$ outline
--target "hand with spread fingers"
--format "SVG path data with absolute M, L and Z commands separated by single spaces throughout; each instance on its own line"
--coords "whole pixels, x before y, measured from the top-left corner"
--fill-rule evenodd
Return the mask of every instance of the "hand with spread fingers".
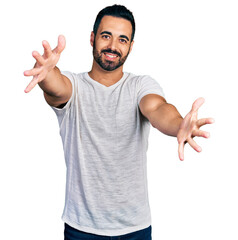
M 200 137 L 209 138 L 210 134 L 208 132 L 200 130 L 200 127 L 207 124 L 211 124 L 214 123 L 214 119 L 212 118 L 197 119 L 198 111 L 199 108 L 201 107 L 205 100 L 203 98 L 199 98 L 193 103 L 191 111 L 186 115 L 181 124 L 177 135 L 178 145 L 179 143 L 178 151 L 179 157 L 181 161 L 184 160 L 184 145 L 187 143 L 195 150 L 198 152 L 202 151 L 201 147 L 192 139 L 195 137 Z
M 32 54 L 36 61 L 36 63 L 33 69 L 24 71 L 24 75 L 27 76 L 33 76 L 32 80 L 26 88 L 25 91 L 27 93 L 31 91 L 35 86 L 35 85 L 44 80 L 49 72 L 55 67 L 59 60 L 60 56 L 60 55 L 64 49 L 66 44 L 65 37 L 61 34 L 58 38 L 58 44 L 56 48 L 52 50 L 48 42 L 44 40 L 42 43 L 44 50 L 44 54 L 41 56 L 37 51 L 33 51 Z

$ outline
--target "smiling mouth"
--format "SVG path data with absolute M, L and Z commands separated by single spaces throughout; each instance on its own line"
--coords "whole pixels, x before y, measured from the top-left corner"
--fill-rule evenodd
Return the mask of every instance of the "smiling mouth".
M 117 58 L 119 56 L 116 54 L 109 53 L 105 53 L 103 54 L 107 57 L 105 58 L 112 60 Z

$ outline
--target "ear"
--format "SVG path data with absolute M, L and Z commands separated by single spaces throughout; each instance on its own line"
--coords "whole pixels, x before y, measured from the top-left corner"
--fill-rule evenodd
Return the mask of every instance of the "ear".
M 95 37 L 93 30 L 91 33 L 90 39 L 90 43 L 93 48 L 94 39 Z
M 129 54 L 131 52 L 133 47 L 134 41 L 134 39 L 131 43 L 130 50 Z

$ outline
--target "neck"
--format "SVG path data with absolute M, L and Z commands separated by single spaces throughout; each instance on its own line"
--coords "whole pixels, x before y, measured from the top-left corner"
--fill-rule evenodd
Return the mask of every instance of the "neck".
M 123 66 L 120 67 L 112 71 L 107 71 L 103 69 L 93 60 L 93 63 L 92 68 L 90 72 L 88 72 L 89 76 L 94 80 L 99 82 L 105 85 L 109 86 L 115 83 L 121 79 L 123 75 Z

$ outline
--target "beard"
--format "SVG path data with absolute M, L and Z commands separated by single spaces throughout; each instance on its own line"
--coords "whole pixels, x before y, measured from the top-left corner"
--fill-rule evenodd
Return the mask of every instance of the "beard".
M 110 49 L 106 49 L 99 51 L 97 50 L 95 45 L 95 41 L 94 40 L 93 49 L 93 54 L 94 60 L 98 63 L 101 68 L 107 71 L 112 71 L 118 68 L 123 65 L 127 58 L 129 54 L 130 50 L 130 47 L 127 54 L 123 58 L 121 55 L 118 51 L 114 51 Z M 119 59 L 118 61 L 114 61 L 106 60 L 103 61 L 102 57 L 104 53 L 107 53 L 105 52 L 115 54 L 117 55 Z

